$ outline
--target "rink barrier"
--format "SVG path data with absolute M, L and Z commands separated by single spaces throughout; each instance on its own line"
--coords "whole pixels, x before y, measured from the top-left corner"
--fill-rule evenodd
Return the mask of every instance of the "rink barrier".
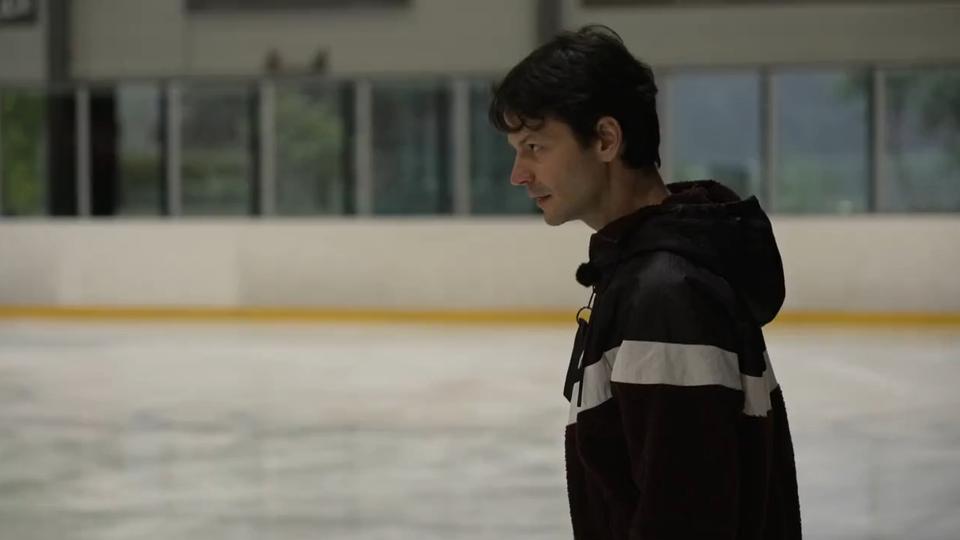
M 0 319 L 82 320 L 125 321 L 215 322 L 220 321 L 349 323 L 393 323 L 479 325 L 573 325 L 575 310 L 413 310 L 389 309 L 315 308 L 261 308 L 255 307 L 233 308 L 207 307 L 124 307 L 86 306 L 66 307 L 17 306 L 0 306 Z M 877 312 L 787 311 L 780 314 L 772 324 L 781 325 L 878 326 L 960 326 L 960 313 Z

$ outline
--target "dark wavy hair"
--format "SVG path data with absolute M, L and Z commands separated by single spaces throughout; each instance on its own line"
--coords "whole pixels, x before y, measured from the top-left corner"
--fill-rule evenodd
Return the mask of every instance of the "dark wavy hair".
M 500 131 L 508 133 L 527 128 L 536 130 L 546 118 L 561 120 L 569 125 L 582 146 L 586 147 L 596 139 L 596 123 L 601 117 L 610 116 L 619 122 L 623 136 L 622 160 L 631 168 L 660 167 L 659 151 L 660 135 L 656 103 L 657 89 L 651 67 L 638 60 L 628 51 L 619 35 L 607 26 L 589 25 L 575 31 L 564 31 L 536 49 L 509 71 L 503 79 L 492 87 L 493 96 L 488 113 L 490 122 Z

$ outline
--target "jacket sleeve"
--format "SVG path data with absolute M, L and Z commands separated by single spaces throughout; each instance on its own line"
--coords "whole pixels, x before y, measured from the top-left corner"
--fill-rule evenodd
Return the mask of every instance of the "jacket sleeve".
M 611 386 L 620 411 L 638 503 L 630 519 L 630 538 L 635 540 L 708 538 L 717 540 L 736 538 L 739 515 L 738 494 L 739 462 L 738 425 L 743 405 L 735 338 L 737 325 L 719 302 L 682 277 L 665 284 L 650 284 L 639 288 L 617 308 L 623 339 L 615 356 Z

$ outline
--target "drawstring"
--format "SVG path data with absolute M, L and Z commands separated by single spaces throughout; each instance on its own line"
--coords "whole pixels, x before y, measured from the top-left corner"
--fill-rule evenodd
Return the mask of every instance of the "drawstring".
M 585 336 L 590 323 L 590 317 L 592 313 L 592 306 L 596 293 L 596 287 L 594 286 L 588 301 L 587 305 L 578 310 L 576 318 L 578 323 L 583 331 Z M 578 368 L 579 372 L 578 378 L 580 383 L 578 390 L 577 407 L 582 407 L 582 398 L 585 374 L 585 366 L 584 359 L 586 348 L 586 343 L 584 343 L 584 349 L 580 356 Z M 586 316 L 582 314 L 586 310 Z

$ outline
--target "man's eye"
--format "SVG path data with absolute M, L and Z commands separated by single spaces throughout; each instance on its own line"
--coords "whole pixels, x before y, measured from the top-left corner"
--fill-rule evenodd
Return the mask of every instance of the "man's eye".
M 528 143 L 527 146 L 529 150 L 535 152 L 540 150 L 541 146 L 538 144 L 532 143 Z

